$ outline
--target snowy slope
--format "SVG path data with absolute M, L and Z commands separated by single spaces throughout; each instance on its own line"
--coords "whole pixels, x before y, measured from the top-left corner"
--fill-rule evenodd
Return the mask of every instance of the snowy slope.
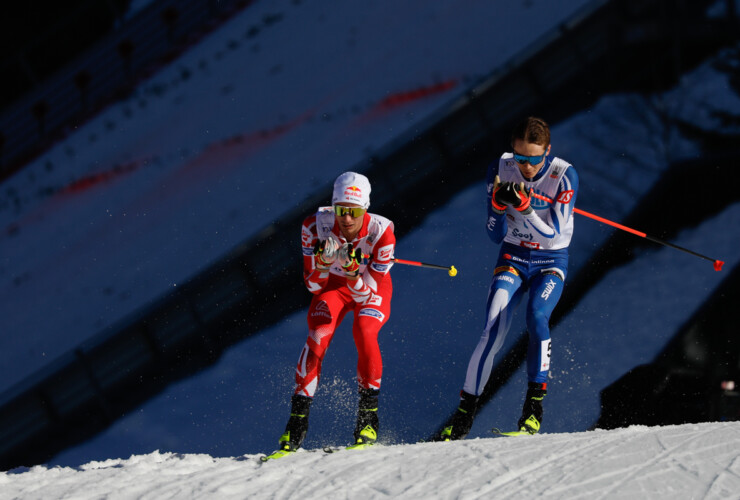
M 637 498 L 731 500 L 740 498 L 740 422 L 646 428 L 639 426 L 616 430 L 544 435 L 521 438 L 490 438 L 453 442 L 378 447 L 361 451 L 343 451 L 334 454 L 302 451 L 277 461 L 261 463 L 256 455 L 217 457 L 200 454 L 153 453 L 89 463 L 76 468 L 39 466 L 0 474 L 0 491 L 4 498 L 49 499 L 216 498 L 220 499 L 271 498 L 281 499 L 396 498 L 412 499 L 473 498 L 633 499 Z

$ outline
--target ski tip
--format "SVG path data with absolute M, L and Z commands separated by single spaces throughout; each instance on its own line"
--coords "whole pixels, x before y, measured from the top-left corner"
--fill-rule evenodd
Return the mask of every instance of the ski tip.
M 279 450 L 277 450 L 271 454 L 263 456 L 260 457 L 260 461 L 263 462 L 267 462 L 267 461 L 281 458 L 287 456 L 287 455 L 295 453 L 295 451 Z

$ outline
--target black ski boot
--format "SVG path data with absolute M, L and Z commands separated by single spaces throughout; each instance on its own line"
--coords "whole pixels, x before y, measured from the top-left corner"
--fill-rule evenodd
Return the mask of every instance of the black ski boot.
M 541 383 L 529 382 L 521 417 L 518 422 L 518 426 L 520 431 L 528 432 L 530 434 L 536 434 L 540 429 L 543 417 L 543 412 L 542 401 L 546 395 L 547 383 Z
M 461 390 L 460 397 L 460 403 L 448 426 L 444 428 L 440 436 L 440 441 L 447 441 L 464 439 L 470 431 L 472 427 L 478 404 L 478 397 Z
M 378 401 L 379 391 L 372 389 L 359 389 L 360 397 L 358 405 L 358 413 L 356 425 L 354 433 L 355 446 L 363 446 L 373 444 L 377 439 L 379 429 L 378 410 Z
M 307 432 L 310 407 L 312 402 L 312 398 L 300 395 L 294 395 L 291 400 L 291 413 L 284 432 L 279 440 L 279 449 L 285 451 L 294 451 L 298 449 L 303 441 Z

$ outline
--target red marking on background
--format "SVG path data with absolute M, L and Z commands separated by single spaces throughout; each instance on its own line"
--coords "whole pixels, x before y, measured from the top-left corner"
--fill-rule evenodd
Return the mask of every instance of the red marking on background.
M 231 167 L 241 167 L 245 159 L 302 124 L 313 115 L 314 111 L 309 111 L 286 123 L 267 130 L 237 134 L 217 142 L 210 144 L 196 157 L 179 168 L 177 175 L 199 173 L 203 175 L 209 175 L 216 169 L 225 169 Z M 183 179 L 179 177 L 178 180 L 192 181 L 192 179 Z
M 142 166 L 147 163 L 147 160 L 137 160 L 121 165 L 117 165 L 111 170 L 98 173 L 83 177 L 60 189 L 58 194 L 78 194 L 89 189 L 135 171 Z
M 387 97 L 380 102 L 376 107 L 383 109 L 389 109 L 437 94 L 445 92 L 457 86 L 458 82 L 455 78 L 441 83 L 419 88 L 413 90 L 395 93 Z

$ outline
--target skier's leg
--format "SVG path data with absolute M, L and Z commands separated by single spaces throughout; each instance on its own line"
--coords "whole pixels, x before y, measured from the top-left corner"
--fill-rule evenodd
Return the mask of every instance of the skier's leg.
M 452 440 L 463 439 L 470 432 L 477 409 L 478 398 L 482 392 L 490 376 L 494 358 L 504 341 L 511 324 L 513 313 L 522 296 L 522 280 L 520 272 L 511 266 L 500 266 L 495 270 L 487 301 L 487 318 L 483 333 L 475 350 L 469 361 L 465 382 L 460 395 L 460 403 L 450 422 L 444 427 L 440 440 Z
M 358 354 L 357 373 L 360 397 L 354 437 L 357 444 L 364 444 L 376 442 L 379 429 L 378 408 L 378 399 L 382 373 L 382 360 L 378 340 L 379 331 L 387 321 L 390 315 L 391 289 L 385 289 L 376 294 L 377 298 L 372 306 L 358 306 L 355 310 L 355 314 L 353 326 L 353 335 Z
M 551 315 L 563 291 L 563 272 L 556 270 L 548 270 L 534 276 L 530 283 L 531 290 L 527 306 L 527 322 L 529 337 L 527 361 L 528 388 L 521 416 L 518 422 L 518 428 L 533 434 L 539 431 L 543 417 L 543 409 L 542 402 L 547 393 L 547 379 L 550 367 L 551 353 L 552 344 L 550 335 L 549 322 Z
M 337 289 L 313 297 L 309 308 L 307 317 L 309 333 L 308 337 L 299 357 L 296 369 L 296 385 L 294 393 L 312 398 L 317 388 L 320 378 L 322 361 L 334 335 L 335 330 L 351 306 Z
M 480 339 L 469 361 L 463 391 L 472 395 L 479 396 L 483 391 L 492 370 L 494 358 L 504 342 L 512 321 L 514 311 L 522 298 L 522 278 L 520 272 L 511 266 L 501 266 L 495 271 L 488 295 L 486 324 Z
M 291 414 L 285 429 L 279 440 L 279 449 L 286 451 L 294 451 L 300 447 L 308 429 L 309 413 L 314 394 L 320 378 L 322 360 L 330 343 L 336 328 L 348 310 L 346 302 L 336 289 L 313 297 L 308 313 L 308 323 L 309 333 L 308 338 L 300 354 L 296 370 L 296 385 L 294 393 L 291 399 Z
M 551 350 L 551 342 L 549 321 L 553 311 L 562 294 L 564 284 L 561 274 L 551 271 L 534 275 L 530 283 L 530 291 L 526 314 L 529 337 L 527 361 L 527 373 L 529 382 L 546 383 L 550 364 Z

